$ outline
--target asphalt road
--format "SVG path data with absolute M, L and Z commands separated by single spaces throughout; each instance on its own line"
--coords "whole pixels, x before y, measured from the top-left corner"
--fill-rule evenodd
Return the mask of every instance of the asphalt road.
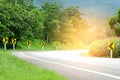
M 85 57 L 80 56 L 81 53 L 84 53 L 88 51 L 89 50 L 81 50 L 77 51 L 37 51 L 29 52 L 31 51 L 23 52 L 15 52 L 12 54 L 20 58 L 37 65 L 41 67 L 56 71 L 58 73 L 66 77 L 70 80 L 120 80 L 120 59 L 101 58 Z

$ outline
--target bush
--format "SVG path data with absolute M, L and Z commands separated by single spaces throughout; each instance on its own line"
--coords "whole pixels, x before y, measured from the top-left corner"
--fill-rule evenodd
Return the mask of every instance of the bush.
M 92 43 L 89 51 L 89 54 L 93 56 L 100 57 L 109 57 L 110 55 L 110 51 L 108 49 L 108 43 L 113 42 L 115 45 L 115 49 L 113 51 L 113 57 L 115 58 L 120 57 L 120 38 L 108 38 L 110 39 L 99 40 Z

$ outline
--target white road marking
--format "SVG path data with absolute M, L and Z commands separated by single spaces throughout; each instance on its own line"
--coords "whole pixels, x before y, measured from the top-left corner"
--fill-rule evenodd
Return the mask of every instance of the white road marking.
M 100 72 L 87 69 L 75 67 L 70 65 L 60 63 L 48 61 L 46 60 L 40 59 L 33 57 L 23 54 L 22 55 L 30 58 L 36 60 L 47 63 L 52 64 L 54 64 L 66 67 L 79 70 L 92 73 L 102 75 L 108 77 L 114 78 L 115 79 L 119 79 L 120 80 L 120 76 L 117 76 L 105 73 Z

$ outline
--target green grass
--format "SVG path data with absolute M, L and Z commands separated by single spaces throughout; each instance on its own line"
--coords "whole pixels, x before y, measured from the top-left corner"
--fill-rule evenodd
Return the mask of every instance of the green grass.
M 50 71 L 46 69 L 40 68 L 37 66 L 27 62 L 23 60 L 18 59 L 17 57 L 13 56 L 9 53 L 11 53 L 11 51 L 6 51 L 6 52 L 2 50 L 0 50 L 0 80 L 67 80 L 67 79 L 56 73 L 52 71 Z
M 23 50 L 27 51 L 25 50 L 35 51 L 40 50 L 38 51 L 43 50 L 55 50 L 55 47 L 51 44 L 48 45 L 46 44 L 43 49 L 41 43 L 45 41 L 37 40 L 35 40 L 31 41 L 30 49 L 28 49 L 28 46 L 26 44 L 26 40 L 23 41 L 19 42 L 18 43 L 19 48 L 18 46 L 17 49 L 17 50 L 21 50 L 19 51 Z
M 41 43 L 45 41 L 34 39 L 34 40 L 30 40 L 31 42 L 30 49 L 28 49 L 26 42 L 28 40 L 23 40 L 17 43 L 17 50 L 22 50 L 26 51 L 27 50 L 33 51 L 40 50 L 38 51 L 43 50 L 76 50 L 90 48 L 81 42 L 78 42 L 78 44 L 72 45 L 66 45 L 62 43 L 55 41 L 54 41 L 50 43 L 45 45 L 43 49 Z M 57 46 L 54 45 L 57 44 Z

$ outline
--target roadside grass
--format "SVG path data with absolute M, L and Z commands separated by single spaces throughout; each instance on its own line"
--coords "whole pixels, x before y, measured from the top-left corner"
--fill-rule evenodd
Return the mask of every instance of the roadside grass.
M 34 51 L 38 51 L 51 50 L 73 50 L 86 49 L 87 48 L 88 50 L 89 46 L 85 45 L 82 43 L 81 42 L 77 44 L 73 45 L 69 46 L 71 45 L 66 45 L 59 42 L 56 42 L 54 41 L 48 44 L 45 43 L 44 47 L 40 44 L 44 42 L 45 41 L 35 39 L 30 41 L 31 42 L 29 50 L 27 45 L 26 42 L 28 40 L 24 39 L 26 40 L 23 40 L 17 43 L 17 48 L 16 49 L 21 51 L 22 50 L 27 51 L 25 50 Z M 56 47 L 56 45 L 57 45 L 57 46 Z
M 35 40 L 31 41 L 30 48 L 28 49 L 28 47 L 26 43 L 26 39 L 25 41 L 18 42 L 17 46 L 18 44 L 17 50 L 18 50 L 22 51 L 20 50 L 24 51 L 22 50 L 27 51 L 25 50 L 36 51 L 49 50 L 55 50 L 55 47 L 51 44 L 47 45 L 46 43 L 44 46 L 44 47 L 40 44 L 43 42 L 45 42 L 40 40 Z
M 23 60 L 20 60 L 16 57 L 10 54 L 12 51 L 8 50 L 10 51 L 6 51 L 0 50 L 0 80 L 67 80 L 67 79 L 53 71 L 50 71 L 46 69 L 40 68 L 37 66 L 27 62 Z

